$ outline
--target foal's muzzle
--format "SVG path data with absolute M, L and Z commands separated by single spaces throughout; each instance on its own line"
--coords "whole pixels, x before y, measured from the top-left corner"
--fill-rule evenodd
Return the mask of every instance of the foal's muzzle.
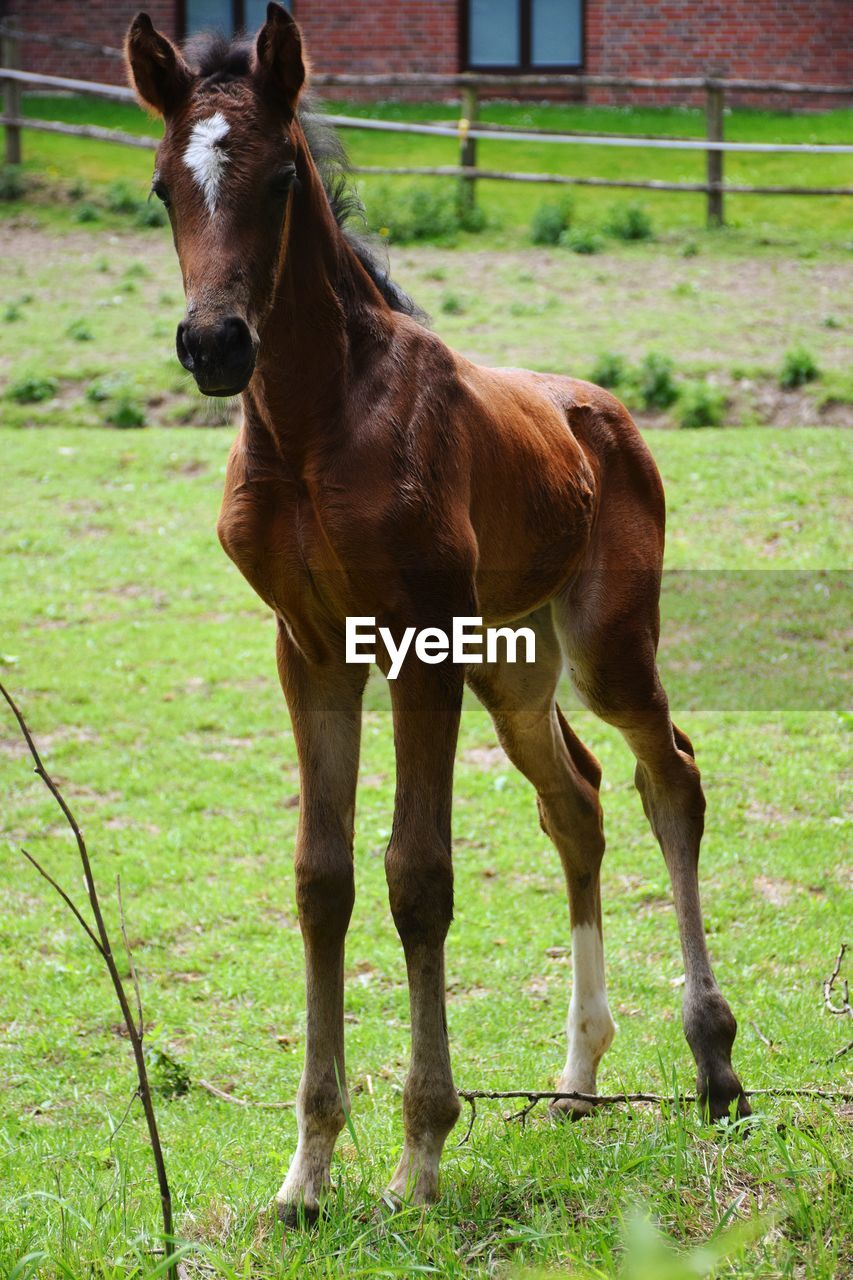
M 245 320 L 238 316 L 228 316 L 212 324 L 201 325 L 185 319 L 177 327 L 176 348 L 179 361 L 185 369 L 192 373 L 200 390 L 207 395 L 228 397 L 238 394 L 246 388 L 254 371 L 258 342 Z

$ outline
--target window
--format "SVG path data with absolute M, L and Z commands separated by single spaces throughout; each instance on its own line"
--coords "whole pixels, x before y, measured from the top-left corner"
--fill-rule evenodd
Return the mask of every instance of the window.
M 181 28 L 183 36 L 190 36 L 205 30 L 221 31 L 229 36 L 239 32 L 254 33 L 262 26 L 266 16 L 266 0 L 184 0 L 180 5 Z M 292 9 L 292 0 L 285 0 L 285 7 Z
M 503 71 L 539 71 L 577 69 L 583 64 L 583 0 L 462 0 L 462 65 L 468 69 Z

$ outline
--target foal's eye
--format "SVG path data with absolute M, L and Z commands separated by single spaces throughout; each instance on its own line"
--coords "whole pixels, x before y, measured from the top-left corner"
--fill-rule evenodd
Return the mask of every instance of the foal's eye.
M 271 189 L 274 196 L 281 197 L 287 195 L 293 185 L 296 178 L 296 166 L 292 164 L 284 167 L 275 174 L 271 181 Z
M 155 178 L 151 188 L 152 192 L 163 204 L 167 209 L 171 202 L 167 188 L 160 178 Z

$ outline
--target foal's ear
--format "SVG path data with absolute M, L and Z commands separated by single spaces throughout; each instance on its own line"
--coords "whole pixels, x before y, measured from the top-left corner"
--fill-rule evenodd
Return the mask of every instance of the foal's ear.
M 292 111 L 306 77 L 306 70 L 300 30 L 290 13 L 278 3 L 268 3 L 266 21 L 258 34 L 256 45 L 256 74 L 264 91 L 280 104 Z
M 180 53 L 168 39 L 155 29 L 147 13 L 139 12 L 131 24 L 125 41 L 125 53 L 131 82 L 143 104 L 160 115 L 167 116 L 179 107 L 189 91 L 192 79 L 192 73 Z

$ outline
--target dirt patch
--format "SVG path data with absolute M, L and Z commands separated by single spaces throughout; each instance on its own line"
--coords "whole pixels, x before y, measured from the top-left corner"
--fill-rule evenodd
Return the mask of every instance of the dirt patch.
M 820 404 L 805 390 L 784 391 L 771 379 L 757 379 L 733 380 L 724 376 L 710 379 L 724 393 L 726 404 L 723 426 L 756 425 L 779 428 L 820 427 L 853 427 L 853 405 L 830 399 Z M 632 415 L 636 423 L 645 430 L 670 428 L 678 424 L 672 413 L 650 412 L 633 409 Z
M 54 749 L 69 743 L 78 744 L 92 744 L 101 742 L 100 734 L 85 726 L 63 726 L 51 731 L 38 733 L 37 745 L 44 758 Z M 21 755 L 22 741 L 20 737 L 0 737 L 0 757 L 15 758 Z
M 747 807 L 745 815 L 748 821 L 757 823 L 767 827 L 775 827 L 788 824 L 792 819 L 792 815 L 784 812 L 772 804 L 751 800 Z
M 469 748 L 463 751 L 460 756 L 461 762 L 472 766 L 485 772 L 509 767 L 511 763 L 500 745 L 482 746 Z
M 121 817 L 115 817 L 107 820 L 103 825 L 108 830 L 129 830 L 144 831 L 153 835 L 160 835 L 161 829 L 157 824 L 137 821 L 129 818 Z
M 852 426 L 853 406 L 844 402 L 843 379 L 853 321 L 853 272 L 848 261 L 833 251 L 810 259 L 757 250 L 752 258 L 724 249 L 684 259 L 676 246 L 661 242 L 584 257 L 562 250 L 541 250 L 525 244 L 522 231 L 510 247 L 450 250 L 430 247 L 391 248 L 392 274 L 431 313 L 433 327 L 453 348 L 482 365 L 513 365 L 589 376 L 602 352 L 618 353 L 633 365 L 651 350 L 672 358 L 677 378 L 707 378 L 719 386 L 727 398 L 726 424 Z M 93 296 L 81 306 L 114 306 L 115 332 L 88 345 L 100 366 L 130 376 L 146 363 L 154 379 L 141 392 L 147 422 L 153 425 L 212 425 L 234 420 L 233 405 L 205 400 L 174 366 L 175 379 L 168 375 L 172 327 L 182 308 L 178 269 L 169 237 L 148 232 L 52 233 L 23 222 L 0 224 L 0 245 L 11 263 L 26 263 L 26 275 L 0 274 L 7 290 L 30 292 L 41 341 L 41 361 L 47 369 L 69 363 L 52 315 L 85 280 Z M 818 385 L 794 391 L 781 391 L 777 377 L 786 350 L 797 345 L 807 346 L 828 379 L 841 375 L 838 396 L 820 401 Z M 50 423 L 75 414 L 82 426 L 104 421 L 102 406 L 82 405 L 87 378 L 63 378 L 55 401 L 35 407 L 32 423 Z M 673 413 L 635 415 L 647 427 L 675 425 Z M 139 340 L 132 352 L 123 333 L 130 319 Z M 142 322 L 155 328 L 139 335 Z M 444 305 L 452 288 L 454 307 Z M 128 279 L 130 267 L 145 267 Z M 10 373 L 11 358 L 1 364 Z
M 109 279 L 112 274 L 121 274 L 125 264 L 135 258 L 144 260 L 147 268 L 154 276 L 160 263 L 172 260 L 174 252 L 170 239 L 149 233 L 129 232 L 120 234 L 102 231 L 98 233 L 68 231 L 61 234 L 54 234 L 24 219 L 11 219 L 0 224 L 0 249 L 12 261 L 38 261 L 41 267 L 61 266 L 71 257 L 84 259 L 115 252 L 116 258 L 115 267 L 102 273 Z M 59 275 L 55 278 L 61 292 L 63 276 Z M 177 273 L 176 267 L 172 273 L 173 279 Z
M 785 880 L 762 876 L 756 876 L 753 881 L 753 887 L 764 899 L 774 906 L 781 907 L 786 905 L 794 892 L 794 887 Z

